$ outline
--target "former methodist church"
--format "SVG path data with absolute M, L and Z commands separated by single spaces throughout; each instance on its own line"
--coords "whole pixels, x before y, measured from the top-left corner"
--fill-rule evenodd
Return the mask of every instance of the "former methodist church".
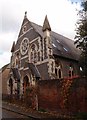
M 13 43 L 11 51 L 12 54 L 10 64 L 10 73 L 8 83 L 8 91 L 10 94 L 14 94 L 19 93 L 21 96 L 25 92 L 27 85 L 35 85 L 35 81 L 40 80 L 58 79 L 65 78 L 71 78 L 76 76 L 79 75 L 79 68 L 78 64 L 79 54 L 78 48 L 77 50 L 74 45 L 74 41 L 63 36 L 59 34 L 52 31 L 47 16 L 46 16 L 42 26 L 36 24 L 27 19 L 27 12 L 25 12 L 25 14 L 22 25 L 21 26 L 17 41 L 16 44 L 14 41 Z

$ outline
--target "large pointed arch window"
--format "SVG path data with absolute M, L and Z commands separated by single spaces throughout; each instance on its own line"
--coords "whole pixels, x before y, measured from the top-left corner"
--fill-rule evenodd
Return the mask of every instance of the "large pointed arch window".
M 31 61 L 32 62 L 34 63 L 38 61 L 38 49 L 36 44 L 32 44 L 31 47 L 31 51 L 30 55 Z

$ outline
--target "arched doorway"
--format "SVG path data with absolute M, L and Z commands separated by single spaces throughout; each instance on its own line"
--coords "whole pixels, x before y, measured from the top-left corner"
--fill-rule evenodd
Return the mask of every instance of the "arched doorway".
M 27 93 L 26 92 L 26 89 L 29 85 L 29 79 L 27 75 L 26 75 L 23 80 L 23 94 Z

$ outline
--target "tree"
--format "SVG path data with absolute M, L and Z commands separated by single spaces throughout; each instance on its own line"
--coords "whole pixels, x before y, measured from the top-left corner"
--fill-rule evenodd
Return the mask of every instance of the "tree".
M 87 1 L 83 2 L 82 1 L 81 7 L 82 5 L 82 9 L 79 11 L 78 16 L 79 14 L 80 18 L 76 24 L 76 37 L 75 35 L 76 42 L 75 40 L 76 47 L 80 49 L 81 51 L 81 55 L 79 60 L 80 66 L 82 69 L 82 75 L 83 75 L 87 77 Z

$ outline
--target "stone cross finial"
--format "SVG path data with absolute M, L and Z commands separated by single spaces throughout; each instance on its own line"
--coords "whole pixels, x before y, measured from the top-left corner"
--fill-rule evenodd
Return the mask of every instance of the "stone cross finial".
M 25 11 L 25 15 L 24 18 L 27 18 L 27 11 Z

